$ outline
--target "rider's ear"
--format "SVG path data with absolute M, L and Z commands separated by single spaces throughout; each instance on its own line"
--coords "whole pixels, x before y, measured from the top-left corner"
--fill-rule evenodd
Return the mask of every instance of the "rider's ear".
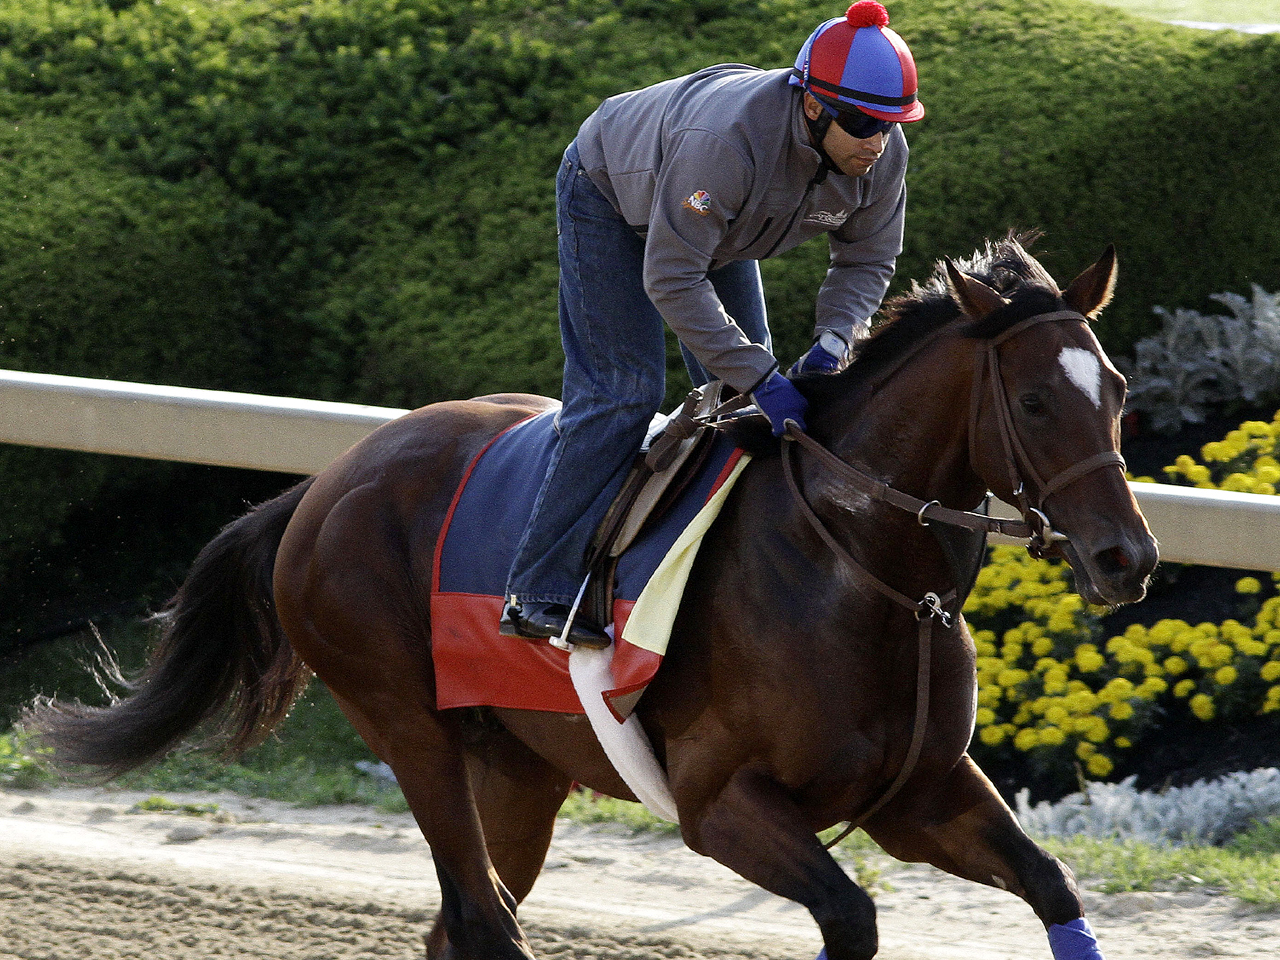
M 1112 299 L 1117 276 L 1117 260 L 1115 247 L 1112 243 L 1097 262 L 1085 270 L 1071 283 L 1062 297 L 1068 306 L 1091 320 L 1095 319 Z
M 949 292 L 967 318 L 976 321 L 981 320 L 1009 302 L 995 290 L 981 281 L 962 273 L 950 258 L 945 260 Z

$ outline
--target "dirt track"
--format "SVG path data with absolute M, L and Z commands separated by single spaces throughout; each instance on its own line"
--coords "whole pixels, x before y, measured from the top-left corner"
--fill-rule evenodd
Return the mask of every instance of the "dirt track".
M 0 957 L 28 960 L 188 960 L 209 957 L 339 960 L 361 957 L 417 958 L 439 897 L 428 852 L 410 819 L 352 807 L 303 810 L 221 795 L 167 796 L 174 801 L 218 805 L 218 816 L 131 812 L 140 794 L 84 790 L 35 793 L 0 790 Z M 520 914 L 539 958 L 653 958 L 812 958 L 820 946 L 815 927 L 803 909 L 764 893 L 670 839 L 643 838 L 563 824 L 542 877 Z M 1027 906 L 1009 895 L 946 877 L 929 868 L 886 865 L 877 901 L 885 960 L 1049 960 L 1047 941 Z M 1254 914 L 1227 898 L 1197 894 L 1088 895 L 1091 917 L 1110 960 L 1143 957 L 1274 957 L 1280 950 L 1280 913 Z

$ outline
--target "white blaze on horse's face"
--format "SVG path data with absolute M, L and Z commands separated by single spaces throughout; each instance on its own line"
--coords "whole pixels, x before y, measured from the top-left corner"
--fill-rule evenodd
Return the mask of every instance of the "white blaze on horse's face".
M 1062 350 L 1059 359 L 1060 363 L 1070 381 L 1082 390 L 1090 399 L 1096 408 L 1101 406 L 1101 365 L 1097 354 L 1089 350 L 1076 347 L 1067 347 Z

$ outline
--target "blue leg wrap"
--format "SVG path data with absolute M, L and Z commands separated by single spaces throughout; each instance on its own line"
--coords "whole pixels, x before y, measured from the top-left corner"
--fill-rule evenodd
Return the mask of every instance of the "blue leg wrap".
M 1087 920 L 1082 917 L 1063 925 L 1053 924 L 1048 929 L 1048 936 L 1054 960 L 1105 960 Z
M 824 947 L 820 952 L 816 960 L 827 960 L 827 955 Z

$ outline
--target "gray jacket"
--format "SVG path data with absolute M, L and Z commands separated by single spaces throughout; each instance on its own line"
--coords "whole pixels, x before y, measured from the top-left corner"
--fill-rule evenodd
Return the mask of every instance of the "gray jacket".
M 775 360 L 766 348 L 750 342 L 720 304 L 706 273 L 730 261 L 775 256 L 822 232 L 829 235 L 831 263 L 818 295 L 816 332 L 831 329 L 851 341 L 881 304 L 902 246 L 908 148 L 900 128 L 895 126 L 880 160 L 861 178 L 834 173 L 820 179 L 821 157 L 810 145 L 799 88 L 788 85 L 789 69 L 766 71 L 740 64 L 724 64 L 607 99 L 581 126 L 576 140 L 583 168 L 628 223 L 646 236 L 644 274 L 646 291 L 672 330 L 709 371 L 740 391 L 750 390 L 776 367 Z

